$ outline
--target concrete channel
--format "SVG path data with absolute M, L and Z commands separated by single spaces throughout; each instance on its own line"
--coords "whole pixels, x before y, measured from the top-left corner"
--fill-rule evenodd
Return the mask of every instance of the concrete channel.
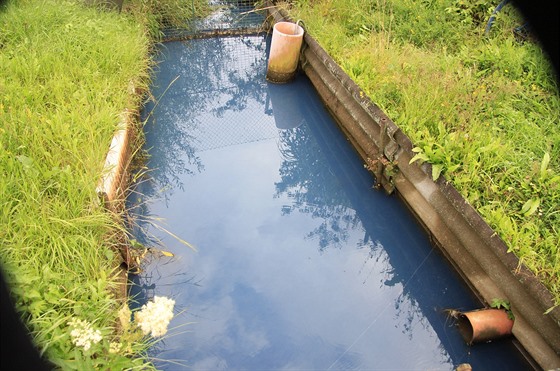
M 370 170 L 374 173 L 378 187 L 401 198 L 428 233 L 433 243 L 440 249 L 482 302 L 489 303 L 496 298 L 509 300 L 516 318 L 513 333 L 519 342 L 541 368 L 547 370 L 560 368 L 560 307 L 549 310 L 554 304 L 550 293 L 529 270 L 525 268 L 513 254 L 508 252 L 507 246 L 449 182 L 441 176 L 435 183 L 431 177 L 431 168 L 429 164 L 409 163 L 414 154 L 412 141 L 364 93 L 334 61 L 310 34 L 306 32 L 300 58 L 300 68 L 308 77 L 339 126 Z M 108 153 L 103 176 L 98 188 L 98 193 L 110 209 L 118 209 L 118 200 L 122 200 L 125 193 L 131 156 L 131 141 L 138 126 L 133 124 L 136 114 L 132 111 L 125 111 Z M 291 21 L 287 15 L 268 0 L 264 4 L 273 22 Z

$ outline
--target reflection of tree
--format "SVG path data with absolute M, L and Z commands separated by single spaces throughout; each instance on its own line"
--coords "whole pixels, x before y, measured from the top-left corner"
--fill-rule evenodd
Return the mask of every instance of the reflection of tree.
M 412 340 L 414 331 L 412 330 L 418 325 L 422 326 L 427 331 L 431 326 L 416 300 L 408 293 L 401 293 L 395 301 L 396 317 L 404 316 L 403 328 L 402 332 L 407 335 Z
M 151 216 L 150 203 L 152 199 L 165 196 L 166 202 L 175 188 L 183 189 L 184 175 L 192 175 L 205 169 L 197 152 L 201 143 L 199 135 L 205 124 L 204 119 L 208 114 L 218 117 L 228 111 L 242 111 L 252 99 L 264 106 L 266 85 L 264 81 L 266 63 L 266 39 L 262 36 L 239 38 L 220 38 L 190 41 L 186 45 L 178 42 L 165 44 L 160 48 L 159 61 L 154 80 L 158 83 L 152 87 L 152 94 L 155 98 L 147 103 L 142 112 L 142 119 L 146 121 L 145 127 L 146 139 L 145 147 L 149 155 L 148 165 L 140 170 L 150 169 L 138 178 L 127 200 L 127 209 L 130 217 L 129 228 L 135 239 L 146 246 L 157 246 L 161 243 L 150 231 L 159 224 L 157 216 Z
M 247 102 L 252 99 L 264 106 L 266 94 L 265 93 L 266 86 L 263 82 L 262 76 L 266 75 L 266 62 L 265 64 L 266 55 L 264 52 L 266 46 L 262 38 L 247 37 L 239 40 L 248 49 L 256 52 L 260 52 L 260 57 L 256 54 L 246 60 L 247 65 L 245 68 L 231 69 L 227 75 L 227 84 L 226 86 L 229 91 L 230 98 L 222 106 L 211 109 L 219 117 L 223 117 L 224 112 L 233 111 L 243 111 L 247 106 Z
M 280 131 L 279 148 L 284 160 L 281 165 L 280 170 L 281 181 L 275 184 L 276 188 L 275 198 L 287 193 L 293 203 L 283 207 L 282 211 L 284 215 L 297 211 L 311 214 L 313 218 L 319 218 L 323 220 L 319 226 L 307 234 L 307 238 L 318 239 L 320 251 L 331 245 L 339 247 L 348 240 L 349 230 L 354 229 L 359 224 L 359 219 L 353 210 L 348 207 L 348 200 L 329 167 L 325 166 L 319 146 L 312 139 L 307 126 L 304 125 L 294 129 Z
M 441 357 L 449 363 L 453 363 L 453 357 L 463 357 L 461 350 L 457 349 L 446 349 L 444 345 L 448 339 L 445 339 L 442 335 L 446 333 L 446 323 L 441 321 L 441 315 L 438 319 L 437 312 L 432 308 L 431 312 L 427 306 L 426 297 L 419 294 L 418 287 L 407 287 L 407 282 L 401 282 L 402 278 L 397 274 L 396 269 L 392 271 L 396 274 L 385 283 L 390 287 L 397 283 L 402 284 L 404 283 L 403 290 L 395 300 L 394 304 L 396 317 L 402 319 L 402 333 L 407 335 L 410 340 L 413 340 L 415 329 L 420 326 L 427 332 L 431 327 L 439 335 L 442 341 L 438 348 Z M 426 281 L 426 287 L 433 289 Z M 435 304 L 439 301 L 434 300 Z M 447 335 L 448 338 L 452 336 Z
M 203 165 L 196 152 L 197 148 L 196 132 L 204 125 L 200 117 L 209 111 L 219 118 L 225 111 L 239 111 L 245 108 L 249 99 L 254 99 L 263 104 L 265 95 L 264 90 L 266 86 L 259 79 L 264 73 L 266 55 L 263 51 L 266 45 L 263 37 L 248 37 L 241 39 L 242 48 L 239 44 L 239 39 L 219 38 L 189 41 L 187 46 L 179 42 L 165 44 L 162 48 L 155 78 L 158 84 L 152 88 L 153 101 L 147 103 L 141 117 L 146 120 L 146 146 L 149 152 L 150 175 L 155 182 L 154 187 L 145 187 L 149 195 L 153 195 L 159 188 L 169 192 L 176 187 L 183 189 L 182 176 L 203 171 Z
M 441 268 L 444 263 L 436 253 L 422 242 L 418 243 L 418 238 L 423 238 L 414 221 L 401 212 L 397 203 L 380 199 L 380 193 L 363 191 L 370 188 L 373 181 L 351 152 L 334 123 L 330 121 L 321 104 L 311 100 L 303 94 L 299 102 L 306 124 L 297 128 L 280 132 L 279 148 L 283 158 L 280 170 L 281 180 L 276 183 L 276 198 L 286 194 L 293 203 L 282 208 L 284 215 L 296 211 L 310 214 L 324 221 L 306 236 L 310 238 L 318 238 L 320 251 L 330 246 L 340 246 L 349 240 L 349 233 L 357 228 L 364 231 L 363 237 L 356 247 L 369 249 L 368 258 L 361 269 L 366 275 L 364 282 L 376 271 L 384 276 L 379 285 L 402 287 L 402 291 L 394 302 L 397 317 L 401 318 L 403 332 L 412 337 L 415 326 L 432 327 L 443 340 L 446 329 L 439 315 L 434 309 L 443 300 L 453 301 L 451 296 L 457 294 L 448 289 L 447 273 Z M 450 357 L 443 352 L 443 357 Z

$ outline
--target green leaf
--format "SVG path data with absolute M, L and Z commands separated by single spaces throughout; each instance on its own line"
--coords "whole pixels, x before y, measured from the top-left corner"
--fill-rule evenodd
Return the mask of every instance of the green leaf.
M 460 168 L 461 164 L 454 164 L 456 165 L 449 166 L 447 172 L 449 174 L 455 171 Z
M 26 291 L 25 296 L 26 299 L 30 299 L 41 298 L 41 295 L 38 290 L 34 289 L 30 289 Z
M 508 311 L 512 310 L 511 309 L 511 306 L 509 301 L 508 300 L 495 298 L 492 302 L 491 305 L 492 308 L 499 309 L 504 309 Z
M 525 203 L 522 208 L 521 211 L 524 215 L 525 216 L 529 216 L 533 214 L 538 208 L 540 205 L 540 200 L 541 199 L 538 198 L 534 199 L 530 199 L 526 202 Z
M 558 305 L 555 305 L 547 309 L 544 313 L 544 315 L 546 315 L 553 311 L 557 306 Z
M 414 162 L 419 160 L 422 162 L 426 162 L 429 160 L 428 156 L 427 156 L 423 153 L 418 153 L 418 154 L 411 158 L 411 159 L 409 162 L 409 164 L 415 163 Z
M 440 177 L 441 173 L 443 170 L 443 165 L 437 164 L 436 165 L 432 165 L 432 179 L 435 181 Z
M 30 157 L 23 155 L 20 155 L 16 156 L 16 158 L 24 167 L 26 169 L 32 168 L 33 166 L 33 161 Z
M 550 160 L 550 154 L 547 152 L 546 152 L 543 157 L 540 168 L 540 175 L 541 179 L 544 179 L 545 178 L 547 174 L 547 170 Z

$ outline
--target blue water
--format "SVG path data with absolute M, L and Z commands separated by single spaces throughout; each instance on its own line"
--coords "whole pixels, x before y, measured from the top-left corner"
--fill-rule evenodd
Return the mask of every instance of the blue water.
M 132 291 L 140 301 L 158 294 L 176 299 L 176 314 L 167 337 L 151 350 L 159 368 L 170 370 L 189 368 L 196 370 L 270 370 L 274 369 L 309 370 L 450 370 L 462 363 L 470 363 L 475 370 L 524 370 L 529 368 L 510 339 L 467 347 L 444 308 L 467 310 L 481 306 L 438 252 L 398 198 L 372 189 L 373 179 L 321 103 L 306 76 L 300 75 L 288 85 L 273 85 L 265 82 L 267 39 L 261 36 L 171 42 L 162 46 L 152 93 L 156 100 L 145 106 L 148 176 L 138 183 L 129 201 L 137 220 L 133 232 L 139 241 L 173 253 L 175 257 L 153 256 Z M 178 239 L 182 238 L 197 247 L 196 253 Z

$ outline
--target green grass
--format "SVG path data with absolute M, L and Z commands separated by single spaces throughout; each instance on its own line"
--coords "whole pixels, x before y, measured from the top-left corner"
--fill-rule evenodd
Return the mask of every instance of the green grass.
M 560 100 L 551 67 L 539 46 L 533 41 L 518 42 L 511 31 L 524 22 L 512 6 L 507 6 L 499 14 L 489 35 L 484 36 L 484 28 L 493 8 L 491 1 L 432 0 L 379 0 L 366 3 L 358 0 L 293 0 L 292 12 L 294 19 L 303 19 L 309 31 L 342 67 L 416 144 L 417 160 L 433 163 L 433 178 L 445 175 L 498 233 L 508 246 L 547 286 L 555 297 L 556 305 L 560 305 L 560 255 L 559 251 L 560 209 Z
M 141 97 L 130 92 L 130 85 L 147 90 L 151 65 L 150 52 L 161 18 L 155 7 L 165 5 L 170 9 L 178 1 L 129 0 L 122 14 L 83 7 L 83 1 L 29 0 L 11 0 L 0 6 L 0 261 L 19 311 L 42 355 L 62 369 L 121 369 L 150 367 L 146 357 L 140 357 L 150 341 L 119 334 L 117 312 L 124 302 L 115 293 L 119 260 L 115 248 L 123 231 L 118 216 L 112 215 L 100 205 L 95 189 L 101 175 L 105 157 L 121 113 L 125 108 L 136 109 L 141 105 Z M 85 320 L 101 333 L 103 339 L 87 350 L 73 344 L 68 322 L 74 318 Z M 111 342 L 127 342 L 118 352 L 110 352 Z
M 121 14 L 85 8 L 75 1 L 37 0 L 10 0 L 0 4 L 0 259 L 18 308 L 43 356 L 63 369 L 118 369 L 150 367 L 143 354 L 148 343 L 119 333 L 117 313 L 123 302 L 114 295 L 118 259 L 114 250 L 122 225 L 99 205 L 95 189 L 102 171 L 103 161 L 122 109 L 139 107 L 141 97 L 130 94 L 130 84 L 147 89 L 151 63 L 149 53 L 154 38 L 158 39 L 160 22 L 180 23 L 183 16 L 169 16 L 177 14 L 192 15 L 192 2 L 145 0 L 127 0 Z M 548 66 L 538 47 L 531 43 L 517 44 L 511 37 L 510 28 L 519 22 L 511 11 L 505 11 L 497 22 L 489 39 L 482 38 L 476 10 L 460 8 L 460 1 L 424 1 L 422 6 L 411 8 L 412 1 L 375 2 L 367 9 L 357 0 L 299 1 L 299 12 L 311 31 L 357 82 L 397 122 L 418 145 L 419 156 L 435 164 L 479 210 L 519 257 L 545 280 L 559 301 L 558 273 L 559 185 L 560 138 L 557 127 L 560 105 Z M 75 317 L 86 320 L 101 332 L 102 340 L 87 351 L 72 344 L 68 322 Z M 126 342 L 118 352 L 110 352 L 111 342 Z M 197 13 L 203 8 L 197 0 L 194 8 Z

